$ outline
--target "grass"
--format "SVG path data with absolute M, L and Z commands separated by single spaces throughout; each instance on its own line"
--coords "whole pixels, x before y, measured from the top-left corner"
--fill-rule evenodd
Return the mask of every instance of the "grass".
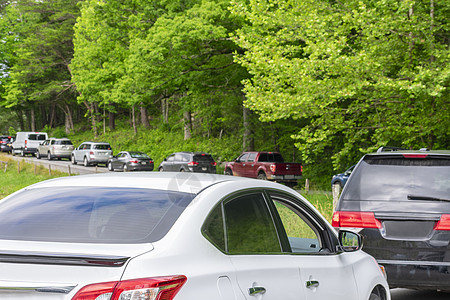
M 42 166 L 35 166 L 31 164 L 26 163 L 23 161 L 19 162 L 20 164 L 20 174 L 18 171 L 18 162 L 12 159 L 7 155 L 3 153 L 0 153 L 0 161 L 9 162 L 5 173 L 5 165 L 0 163 L 0 199 L 1 199 L 14 192 L 29 185 L 42 181 L 49 179 L 58 177 L 67 176 L 67 174 L 62 172 L 52 171 L 51 177 L 48 173 L 48 170 Z

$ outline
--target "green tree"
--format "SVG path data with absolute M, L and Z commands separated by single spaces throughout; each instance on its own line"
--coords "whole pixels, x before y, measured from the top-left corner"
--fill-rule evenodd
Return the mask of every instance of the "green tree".
M 245 54 L 236 57 L 237 61 L 248 69 L 252 77 L 244 83 L 247 99 L 246 105 L 259 113 L 261 120 L 268 121 L 291 118 L 306 121 L 306 126 L 300 128 L 295 136 L 310 175 L 330 174 L 332 165 L 342 168 L 358 160 L 361 155 L 380 146 L 393 145 L 416 148 L 422 147 L 435 148 L 449 148 L 448 128 L 450 124 L 449 85 L 450 77 L 449 56 L 449 27 L 450 3 L 443 1 L 352 0 L 348 1 L 301 0 L 258 0 L 246 2 L 233 2 L 233 13 L 246 18 L 247 25 L 239 31 L 235 38 L 239 46 L 246 49 Z M 321 161 L 322 168 L 312 164 Z

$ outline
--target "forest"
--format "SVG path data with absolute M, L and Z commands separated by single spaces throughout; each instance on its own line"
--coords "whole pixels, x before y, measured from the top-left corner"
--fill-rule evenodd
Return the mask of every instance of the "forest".
M 361 156 L 382 146 L 396 146 L 408 148 L 450 149 L 450 25 L 450 2 L 439 0 L 136 0 L 0 0 L 0 134 L 13 134 L 18 131 L 41 130 L 58 135 L 80 135 L 98 139 L 114 136 L 120 149 L 138 142 L 140 149 L 159 152 L 152 155 L 160 157 L 168 152 L 193 149 L 211 152 L 222 161 L 233 159 L 243 150 L 281 151 L 287 160 L 302 162 L 305 176 L 328 184 L 334 171 L 341 171 L 358 161 Z

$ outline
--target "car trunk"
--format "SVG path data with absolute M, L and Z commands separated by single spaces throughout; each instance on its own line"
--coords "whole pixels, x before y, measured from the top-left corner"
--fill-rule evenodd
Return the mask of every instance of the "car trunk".
M 0 252 L 0 300 L 25 299 L 29 300 L 40 299 L 44 300 L 71 299 L 77 291 L 85 285 L 101 282 L 119 281 L 130 258 L 152 250 L 152 244 L 116 244 L 112 245 L 100 244 L 84 244 L 16 241 L 2 241 L 2 248 Z

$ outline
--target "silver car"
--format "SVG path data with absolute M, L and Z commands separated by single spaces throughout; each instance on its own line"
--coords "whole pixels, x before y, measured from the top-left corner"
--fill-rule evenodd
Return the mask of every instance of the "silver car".
M 42 143 L 38 146 L 35 154 L 37 159 L 39 159 L 42 157 L 47 157 L 48 160 L 52 160 L 54 158 L 60 159 L 65 158 L 70 159 L 74 147 L 70 139 L 66 138 L 49 138 Z
M 71 155 L 71 160 L 72 164 L 83 163 L 84 166 L 86 166 L 102 164 L 106 165 L 108 161 L 112 156 L 113 152 L 111 147 L 109 143 L 101 142 L 84 142 L 78 147 L 74 149 Z

